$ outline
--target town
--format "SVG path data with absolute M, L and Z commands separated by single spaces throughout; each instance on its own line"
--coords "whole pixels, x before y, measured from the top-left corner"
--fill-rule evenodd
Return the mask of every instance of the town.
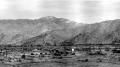
M 82 45 L 70 46 L 45 46 L 37 45 L 31 46 L 15 45 L 11 46 L 13 45 L 0 45 L 0 63 L 11 65 L 23 64 L 28 63 L 34 63 L 51 62 L 63 62 L 59 60 L 65 59 L 74 61 L 85 62 L 98 62 L 98 63 L 102 62 L 107 63 L 111 63 L 120 64 L 120 48 L 118 44 L 113 45 L 109 44 L 105 45 L 97 44 L 99 45 L 91 44 L 85 44 L 87 45 L 80 44 Z

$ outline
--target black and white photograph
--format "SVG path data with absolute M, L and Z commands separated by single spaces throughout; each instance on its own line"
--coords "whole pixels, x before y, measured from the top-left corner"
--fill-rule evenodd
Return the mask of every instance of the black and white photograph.
M 120 67 L 120 0 L 0 0 L 0 67 Z

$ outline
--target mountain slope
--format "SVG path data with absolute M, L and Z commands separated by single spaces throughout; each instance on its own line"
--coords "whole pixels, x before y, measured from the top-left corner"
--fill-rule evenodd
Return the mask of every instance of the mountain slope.
M 70 38 L 73 33 L 74 33 L 78 34 L 80 30 L 79 27 L 80 27 L 84 24 L 76 24 L 76 22 L 70 21 L 67 19 L 62 18 L 58 18 L 50 16 L 46 16 L 48 17 L 44 17 L 37 19 L 33 20 L 29 19 L 25 19 L 9 20 L 0 20 L 0 44 L 21 44 L 21 40 L 22 41 L 29 39 L 28 40 L 31 38 L 39 36 L 44 33 L 49 33 L 47 32 L 54 31 L 50 34 L 53 36 L 55 35 L 56 36 L 61 36 L 65 38 Z M 76 29 L 76 33 L 75 31 Z
M 104 21 L 100 23 L 91 24 L 87 24 L 80 26 L 77 27 L 77 25 L 74 29 L 73 27 L 57 30 L 55 30 L 51 32 L 47 33 L 47 35 L 43 37 L 34 37 L 39 39 L 32 39 L 34 38 L 29 39 L 34 41 L 35 42 L 30 42 L 34 45 L 35 43 L 39 43 L 39 42 L 43 44 L 41 45 L 45 45 L 45 43 L 52 45 L 60 45 L 61 42 L 66 42 L 64 41 L 72 42 L 74 44 L 109 44 L 114 43 L 112 44 L 119 43 L 120 43 L 120 20 L 118 19 L 116 20 L 114 20 Z M 44 44 L 42 43 L 43 41 L 38 40 L 41 39 L 45 40 L 44 41 Z
M 70 39 L 70 41 L 71 41 L 75 44 L 108 44 L 115 43 L 113 44 L 118 43 L 120 43 L 120 21 L 118 18 L 117 20 L 113 20 L 105 21 L 100 23 L 90 24 L 86 25 L 83 32 L 79 33 L 80 34 Z
M 120 19 L 106 21 L 100 22 L 102 23 L 87 24 L 83 24 L 77 23 L 73 21 L 68 20 L 68 19 L 52 17 L 53 16 L 47 16 L 49 17 L 44 17 L 37 19 L 33 20 L 27 19 L 7 20 L 0 20 L 0 44 L 10 44 L 23 45 L 27 44 L 38 45 L 38 44 L 43 45 L 60 45 L 61 42 L 68 41 L 73 43 L 74 44 L 105 44 L 116 43 L 120 43 Z

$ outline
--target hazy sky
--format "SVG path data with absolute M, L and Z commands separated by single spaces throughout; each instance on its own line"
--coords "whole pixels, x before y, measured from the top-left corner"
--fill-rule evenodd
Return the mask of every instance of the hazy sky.
M 0 0 L 0 19 L 20 19 L 33 18 L 37 18 L 45 16 L 53 16 L 66 18 L 77 22 L 92 23 L 101 21 L 105 20 L 120 19 L 120 0 Z

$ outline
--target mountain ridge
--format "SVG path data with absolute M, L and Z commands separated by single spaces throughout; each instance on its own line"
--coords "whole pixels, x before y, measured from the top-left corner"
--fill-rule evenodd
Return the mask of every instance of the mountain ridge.
M 56 30 L 57 31 L 62 30 L 60 31 L 64 34 L 66 31 L 67 30 L 73 31 L 72 30 L 72 28 L 76 28 L 75 24 L 76 26 L 76 23 L 67 19 L 62 18 L 58 18 L 50 16 L 46 16 L 48 17 L 44 17 L 37 19 L 31 20 L 33 19 L 20 19 L 12 20 L 14 19 L 10 20 L 0 20 L 0 32 L 1 36 L 0 34 L 1 39 L 0 40 L 1 40 L 0 44 L 11 44 L 18 43 L 18 40 L 20 43 L 23 39 L 24 40 L 37 36 L 38 36 L 44 33 L 46 33 L 50 31 Z M 55 33 L 57 33 L 56 31 Z
M 40 44 L 38 45 L 61 45 L 62 42 L 68 41 L 74 44 L 111 44 L 120 43 L 120 19 L 113 20 L 103 21 L 99 23 L 89 24 L 85 24 L 79 23 L 72 21 L 69 20 L 64 18 L 59 18 L 51 16 L 46 16 L 48 17 L 44 17 L 37 19 L 32 20 L 26 19 L 8 20 L 0 20 L 0 44 L 10 44 L 23 45 L 27 44 L 36 45 Z

